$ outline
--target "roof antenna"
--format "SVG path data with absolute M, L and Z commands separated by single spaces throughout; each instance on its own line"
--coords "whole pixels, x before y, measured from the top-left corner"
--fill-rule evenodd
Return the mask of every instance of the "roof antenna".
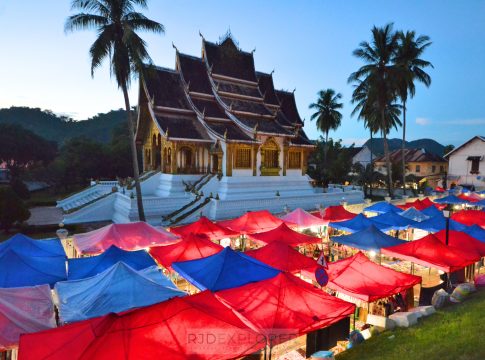
M 200 30 L 199 31 L 199 35 L 204 41 L 205 39 Z
M 256 50 L 256 46 L 251 52 L 251 54 L 254 54 Z
M 292 92 L 294 93 L 292 94 L 294 94 L 296 90 L 296 86 Z
M 175 46 L 173 42 L 172 43 L 172 47 L 175 49 L 177 53 L 179 52 L 177 47 Z
M 275 69 L 273 69 L 270 74 L 271 76 L 275 71 Z

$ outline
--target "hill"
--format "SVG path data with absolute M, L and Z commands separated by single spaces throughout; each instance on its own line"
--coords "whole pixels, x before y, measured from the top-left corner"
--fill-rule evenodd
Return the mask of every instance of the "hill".
M 54 141 L 60 144 L 71 138 L 81 136 L 85 136 L 91 139 L 104 143 L 108 142 L 111 138 L 112 130 L 121 124 L 126 121 L 126 112 L 121 109 L 99 114 L 86 120 L 76 121 L 64 116 L 57 115 L 50 111 L 37 108 L 21 107 L 13 107 L 9 108 L 0 109 L 0 123 L 18 124 L 40 136 L 48 140 Z
M 427 151 L 443 157 L 445 148 L 443 145 L 432 139 L 418 139 L 410 142 L 406 141 L 406 148 L 423 148 Z M 384 149 L 383 138 L 372 138 L 372 144 L 370 139 L 366 141 L 365 145 L 372 149 L 375 154 L 379 155 L 384 153 Z M 391 152 L 392 151 L 401 148 L 402 143 L 402 139 L 392 138 L 394 139 L 388 139 L 389 148 Z

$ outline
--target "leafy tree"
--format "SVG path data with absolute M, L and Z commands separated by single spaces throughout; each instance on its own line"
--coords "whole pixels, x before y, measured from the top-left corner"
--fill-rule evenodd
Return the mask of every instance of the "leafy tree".
M 380 129 L 383 134 L 384 140 L 384 150 L 385 154 L 388 180 L 388 189 L 390 196 L 393 196 L 392 181 L 392 172 L 389 154 L 389 148 L 387 140 L 387 134 L 391 127 L 390 120 L 385 114 L 391 112 L 391 106 L 395 101 L 397 93 L 397 81 L 400 69 L 394 63 L 395 55 L 398 44 L 398 34 L 393 31 L 393 24 L 388 24 L 381 28 L 375 27 L 372 28 L 372 39 L 370 43 L 366 41 L 361 42 L 359 46 L 352 54 L 365 62 L 363 66 L 355 72 L 350 75 L 348 82 L 357 84 L 353 94 L 367 94 L 367 104 L 372 108 L 377 108 L 380 118 Z
M 139 12 L 134 10 L 137 5 L 144 9 L 147 9 L 147 0 L 72 0 L 72 9 L 79 10 L 78 14 L 70 16 L 66 21 L 65 30 L 70 31 L 90 29 L 95 29 L 99 35 L 90 48 L 91 64 L 91 76 L 107 57 L 110 64 L 110 69 L 123 93 L 129 128 L 130 145 L 132 154 L 133 172 L 136 189 L 139 220 L 145 221 L 139 175 L 138 159 L 134 134 L 135 126 L 132 116 L 128 91 L 132 78 L 138 76 L 143 76 L 144 62 L 152 63 L 144 41 L 136 32 L 140 30 L 163 34 L 165 28 L 159 23 L 149 19 Z
M 428 87 L 431 85 L 431 77 L 423 70 L 428 67 L 433 68 L 433 65 L 428 61 L 421 59 L 422 53 L 432 44 L 429 37 L 423 35 L 416 37 L 415 31 L 398 32 L 398 45 L 396 50 L 395 63 L 400 69 L 398 83 L 398 93 L 402 103 L 403 123 L 403 132 L 401 169 L 403 189 L 403 193 L 406 194 L 405 181 L 405 158 L 404 154 L 405 150 L 406 130 L 406 107 L 408 96 L 413 98 L 415 94 L 415 80 L 421 83 Z
M 0 163 L 5 163 L 9 169 L 12 177 L 18 177 L 22 170 L 39 162 L 45 165 L 49 162 L 54 159 L 57 151 L 57 146 L 52 142 L 47 141 L 39 136 L 25 129 L 18 125 L 6 124 L 0 124 Z
M 10 230 L 13 225 L 20 223 L 27 220 L 30 216 L 30 213 L 24 203 L 12 189 L 11 187 L 0 187 L 0 227 L 7 232 Z
M 111 174 L 110 178 L 126 178 L 132 176 L 132 167 L 130 143 L 127 126 L 123 124 L 112 130 L 112 138 L 108 148 L 108 152 L 111 168 L 110 170 Z
M 327 188 L 329 182 L 342 183 L 349 179 L 349 175 L 352 165 L 352 159 L 349 152 L 342 145 L 340 140 L 336 142 L 331 138 L 327 141 L 325 141 L 322 136 L 316 143 L 316 149 L 309 158 L 309 164 L 313 164 L 314 166 L 309 166 L 308 171 L 309 175 L 320 185 Z M 328 150 L 328 158 L 326 163 L 323 156 L 323 148 L 326 146 Z
M 454 145 L 448 144 L 450 145 L 446 145 L 443 151 L 443 155 L 445 155 L 452 151 L 455 147 Z
M 339 102 L 342 96 L 339 92 L 337 95 L 333 89 L 319 90 L 317 102 L 310 104 L 309 108 L 315 110 L 310 119 L 312 120 L 316 120 L 316 126 L 321 132 L 325 134 L 325 145 L 328 141 L 328 135 L 330 130 L 336 130 L 341 124 L 342 114 L 337 110 L 343 108 L 343 104 Z M 324 148 L 324 161 L 327 162 L 327 145 Z

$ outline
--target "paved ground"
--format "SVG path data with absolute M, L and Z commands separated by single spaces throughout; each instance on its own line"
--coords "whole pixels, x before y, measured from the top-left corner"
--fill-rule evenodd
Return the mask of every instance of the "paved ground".
M 59 224 L 62 220 L 62 210 L 53 206 L 48 207 L 38 207 L 30 208 L 31 216 L 27 221 L 28 225 L 38 226 Z

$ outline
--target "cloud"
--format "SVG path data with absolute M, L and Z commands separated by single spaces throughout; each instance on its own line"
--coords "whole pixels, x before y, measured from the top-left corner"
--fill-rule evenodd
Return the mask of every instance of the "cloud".
M 417 125 L 424 126 L 431 124 L 431 120 L 427 118 L 421 117 L 417 117 L 415 121 Z
M 485 125 L 485 118 L 478 118 L 474 119 L 458 119 L 446 121 L 442 122 L 446 124 L 457 125 L 467 125 L 471 126 L 480 125 Z

